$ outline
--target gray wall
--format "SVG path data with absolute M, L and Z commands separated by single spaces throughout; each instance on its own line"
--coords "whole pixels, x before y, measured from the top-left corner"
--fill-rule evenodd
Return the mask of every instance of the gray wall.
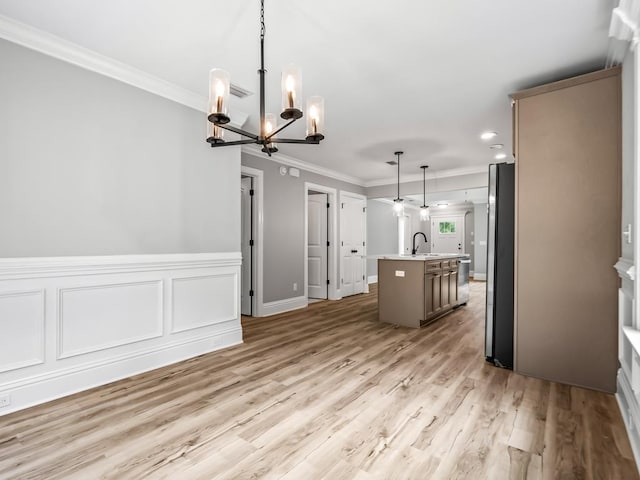
M 0 39 L 0 223 L 0 257 L 27 257 L 50 256 L 223 252 L 240 251 L 240 209 L 239 202 L 240 166 L 238 149 L 213 151 L 204 141 L 206 124 L 204 114 L 136 88 L 5 41 Z
M 368 201 L 367 206 L 367 255 L 373 255 L 396 254 L 398 247 L 397 217 L 393 216 L 391 204 L 374 199 Z M 367 272 L 368 276 L 373 276 L 377 275 L 377 259 L 367 259 Z
M 622 190 L 622 231 L 626 230 L 626 225 L 634 223 L 634 134 L 635 129 L 634 120 L 635 90 L 634 92 L 634 57 L 633 52 L 629 51 L 623 64 L 622 77 Z M 622 257 L 630 260 L 634 259 L 634 253 L 633 244 L 627 243 L 624 235 L 622 238 Z
M 474 273 L 475 275 L 479 274 L 486 275 L 487 251 L 487 213 L 487 204 L 474 204 L 474 250 L 475 256 L 473 266 Z
M 287 175 L 281 176 L 279 172 L 280 164 L 263 157 L 259 157 L 246 153 L 242 153 L 242 165 L 264 171 L 264 250 L 263 269 L 264 286 L 263 299 L 265 303 L 296 297 L 304 295 L 304 198 L 305 194 L 304 183 L 309 182 L 321 185 L 341 191 L 363 194 L 365 188 L 301 170 L 298 178 Z M 295 282 L 298 286 L 297 292 L 292 289 Z

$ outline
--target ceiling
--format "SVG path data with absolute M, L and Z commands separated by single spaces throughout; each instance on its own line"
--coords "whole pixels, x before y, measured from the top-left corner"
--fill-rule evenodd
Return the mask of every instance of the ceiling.
M 402 174 L 420 174 L 419 165 L 429 163 L 431 176 L 445 170 L 480 168 L 492 162 L 494 153 L 478 136 L 487 129 L 500 133 L 491 143 L 503 143 L 507 152 L 511 147 L 509 92 L 605 66 L 609 19 L 616 0 L 515 0 L 423 2 L 404 0 L 385 2 L 330 0 L 266 0 L 266 24 L 267 112 L 280 111 L 280 69 L 291 62 L 303 68 L 303 97 L 316 94 L 326 97 L 326 138 L 320 146 L 280 145 L 282 154 L 370 182 L 395 178 L 395 168 L 386 164 L 397 149 L 403 150 Z M 188 0 L 111 0 L 107 2 L 80 0 L 0 0 L 0 13 L 130 65 L 199 94 L 207 95 L 208 69 L 218 67 L 230 71 L 232 83 L 256 93 L 258 89 L 259 43 L 259 0 Z M 258 108 L 257 94 L 241 100 L 234 98 L 233 108 L 251 115 L 245 127 L 255 131 Z M 289 136 L 304 137 L 304 121 L 289 127 Z

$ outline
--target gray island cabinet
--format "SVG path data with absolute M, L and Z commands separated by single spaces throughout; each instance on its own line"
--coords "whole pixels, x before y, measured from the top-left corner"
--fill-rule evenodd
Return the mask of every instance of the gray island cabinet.
M 468 275 L 465 270 L 466 278 L 459 278 L 459 263 L 468 256 L 452 255 L 420 255 L 416 256 L 391 256 L 378 259 L 378 296 L 379 320 L 387 323 L 417 328 L 432 322 L 467 301 L 459 297 L 459 291 L 467 287 Z

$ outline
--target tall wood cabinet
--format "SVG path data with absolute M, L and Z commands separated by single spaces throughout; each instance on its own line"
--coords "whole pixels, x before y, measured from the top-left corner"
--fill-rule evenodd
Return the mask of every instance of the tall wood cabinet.
M 515 371 L 528 375 L 609 392 L 615 391 L 617 363 L 617 299 L 618 277 L 614 267 L 620 255 L 621 175 L 621 91 L 620 68 L 612 68 L 522 91 L 511 95 L 514 102 L 514 151 L 516 167 L 515 293 Z

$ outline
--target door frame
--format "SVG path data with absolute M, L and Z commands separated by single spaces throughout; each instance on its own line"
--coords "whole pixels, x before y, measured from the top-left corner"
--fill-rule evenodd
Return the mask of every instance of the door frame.
M 352 192 L 344 191 L 340 191 L 339 200 L 341 205 L 344 197 L 356 199 L 365 201 L 364 202 L 365 213 L 364 218 L 364 226 L 363 224 L 364 232 L 365 244 L 363 247 L 363 274 L 365 278 L 364 282 L 364 288 L 363 293 L 369 293 L 369 287 L 367 271 L 367 251 L 368 247 L 367 243 L 367 217 L 366 213 L 367 203 L 367 197 L 364 195 Z M 340 233 L 340 243 L 343 240 L 342 231 Z M 342 261 L 339 268 L 341 269 L 343 268 Z
M 241 166 L 241 175 L 253 177 L 253 184 L 254 194 L 253 198 L 254 206 L 253 204 L 254 254 L 252 266 L 254 282 L 255 294 L 252 298 L 252 309 L 254 316 L 259 317 L 264 316 L 263 290 L 263 241 L 264 197 L 264 172 L 260 170 L 245 166 Z
M 329 283 L 327 292 L 329 300 L 338 300 L 342 298 L 338 287 L 337 248 L 338 243 L 337 212 L 337 189 L 305 181 L 304 186 L 304 295 L 308 302 L 308 196 L 310 191 L 313 191 L 327 194 L 327 199 L 329 203 L 327 229 L 330 244 L 327 249 L 328 261 L 328 274 Z
M 440 215 L 431 215 L 430 219 L 431 251 L 433 251 L 434 245 L 434 234 L 435 228 L 434 221 L 438 221 L 440 219 L 444 219 L 451 218 L 455 217 L 459 222 L 461 229 L 461 248 L 460 253 L 466 253 L 465 240 L 466 236 L 465 221 L 465 216 L 466 212 L 454 212 L 456 213 L 446 214 L 444 213 Z

